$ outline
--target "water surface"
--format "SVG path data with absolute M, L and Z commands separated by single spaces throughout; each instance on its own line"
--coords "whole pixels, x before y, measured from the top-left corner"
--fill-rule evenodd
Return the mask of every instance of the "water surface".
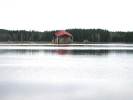
M 15 49 L 15 46 L 14 49 L 5 49 L 7 48 L 0 49 L 0 100 L 133 100 L 133 66 L 132 68 L 133 62 L 133 51 L 131 46 L 130 49 L 102 49 L 79 49 L 80 47 L 76 49 L 63 49 L 59 47 L 55 49 L 44 49 L 46 48 L 40 49 Z M 25 48 L 27 47 L 22 47 Z

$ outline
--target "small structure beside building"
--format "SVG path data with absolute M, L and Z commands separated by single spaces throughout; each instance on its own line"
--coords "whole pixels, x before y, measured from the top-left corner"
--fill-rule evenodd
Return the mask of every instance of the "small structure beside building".
M 73 41 L 73 37 L 71 33 L 64 31 L 57 31 L 59 32 L 55 32 L 53 35 L 53 39 L 52 42 L 56 44 L 66 44 L 74 42 Z

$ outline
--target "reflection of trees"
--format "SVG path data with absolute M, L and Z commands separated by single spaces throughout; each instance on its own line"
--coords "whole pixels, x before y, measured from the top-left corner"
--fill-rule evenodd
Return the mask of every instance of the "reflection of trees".
M 120 53 L 124 53 L 133 54 L 133 50 L 48 50 L 46 51 L 44 50 L 45 53 L 50 53 L 64 55 L 64 54 L 69 55 L 99 55 L 97 56 L 107 55 L 111 53 L 118 53 L 116 54 Z
M 106 55 L 110 52 L 107 50 L 74 50 L 72 51 L 74 55 Z
M 107 50 L 66 50 L 60 49 L 62 50 L 45 50 L 42 52 L 47 53 L 53 54 L 64 55 L 105 55 L 109 53 L 109 51 Z
M 21 50 L 0 50 L 0 54 L 12 53 L 17 54 L 21 54 L 31 53 L 35 54 L 33 53 L 37 53 L 41 50 L 23 50 L 19 49 Z
M 41 52 L 43 54 L 49 54 L 64 55 L 99 55 L 97 56 L 107 55 L 111 53 L 124 53 L 133 54 L 133 50 L 67 50 L 61 49 L 58 49 L 54 50 L 0 50 L 0 54 L 5 54 L 9 53 L 12 54 L 10 53 L 15 54 L 36 54 Z

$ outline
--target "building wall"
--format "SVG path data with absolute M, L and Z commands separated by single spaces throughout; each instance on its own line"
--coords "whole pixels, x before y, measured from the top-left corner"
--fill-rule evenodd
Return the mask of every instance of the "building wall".
M 73 38 L 71 37 L 56 37 L 53 41 L 52 39 L 52 43 L 60 44 L 64 44 L 73 43 Z
M 73 41 L 71 37 L 60 37 L 59 39 L 59 43 L 62 44 L 72 43 Z

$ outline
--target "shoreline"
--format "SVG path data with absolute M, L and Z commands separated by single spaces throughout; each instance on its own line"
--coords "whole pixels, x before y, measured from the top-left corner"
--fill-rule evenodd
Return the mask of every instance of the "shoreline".
M 0 44 L 0 50 L 133 50 L 133 44 L 111 44 L 113 43 L 109 44 L 45 44 L 29 43 L 29 44 L 27 43 L 23 44 L 13 43 L 11 44 Z
M 86 43 L 82 42 L 75 42 L 67 44 L 57 44 L 50 42 L 40 42 L 36 41 L 38 42 L 30 41 L 22 41 L 24 42 L 16 41 L 9 41 L 5 42 L 0 42 L 0 44 L 45 44 L 58 45 L 74 45 L 72 44 L 77 45 L 81 45 L 79 44 L 83 45 L 82 44 L 86 45 L 91 44 L 133 44 L 132 42 L 90 42 Z

